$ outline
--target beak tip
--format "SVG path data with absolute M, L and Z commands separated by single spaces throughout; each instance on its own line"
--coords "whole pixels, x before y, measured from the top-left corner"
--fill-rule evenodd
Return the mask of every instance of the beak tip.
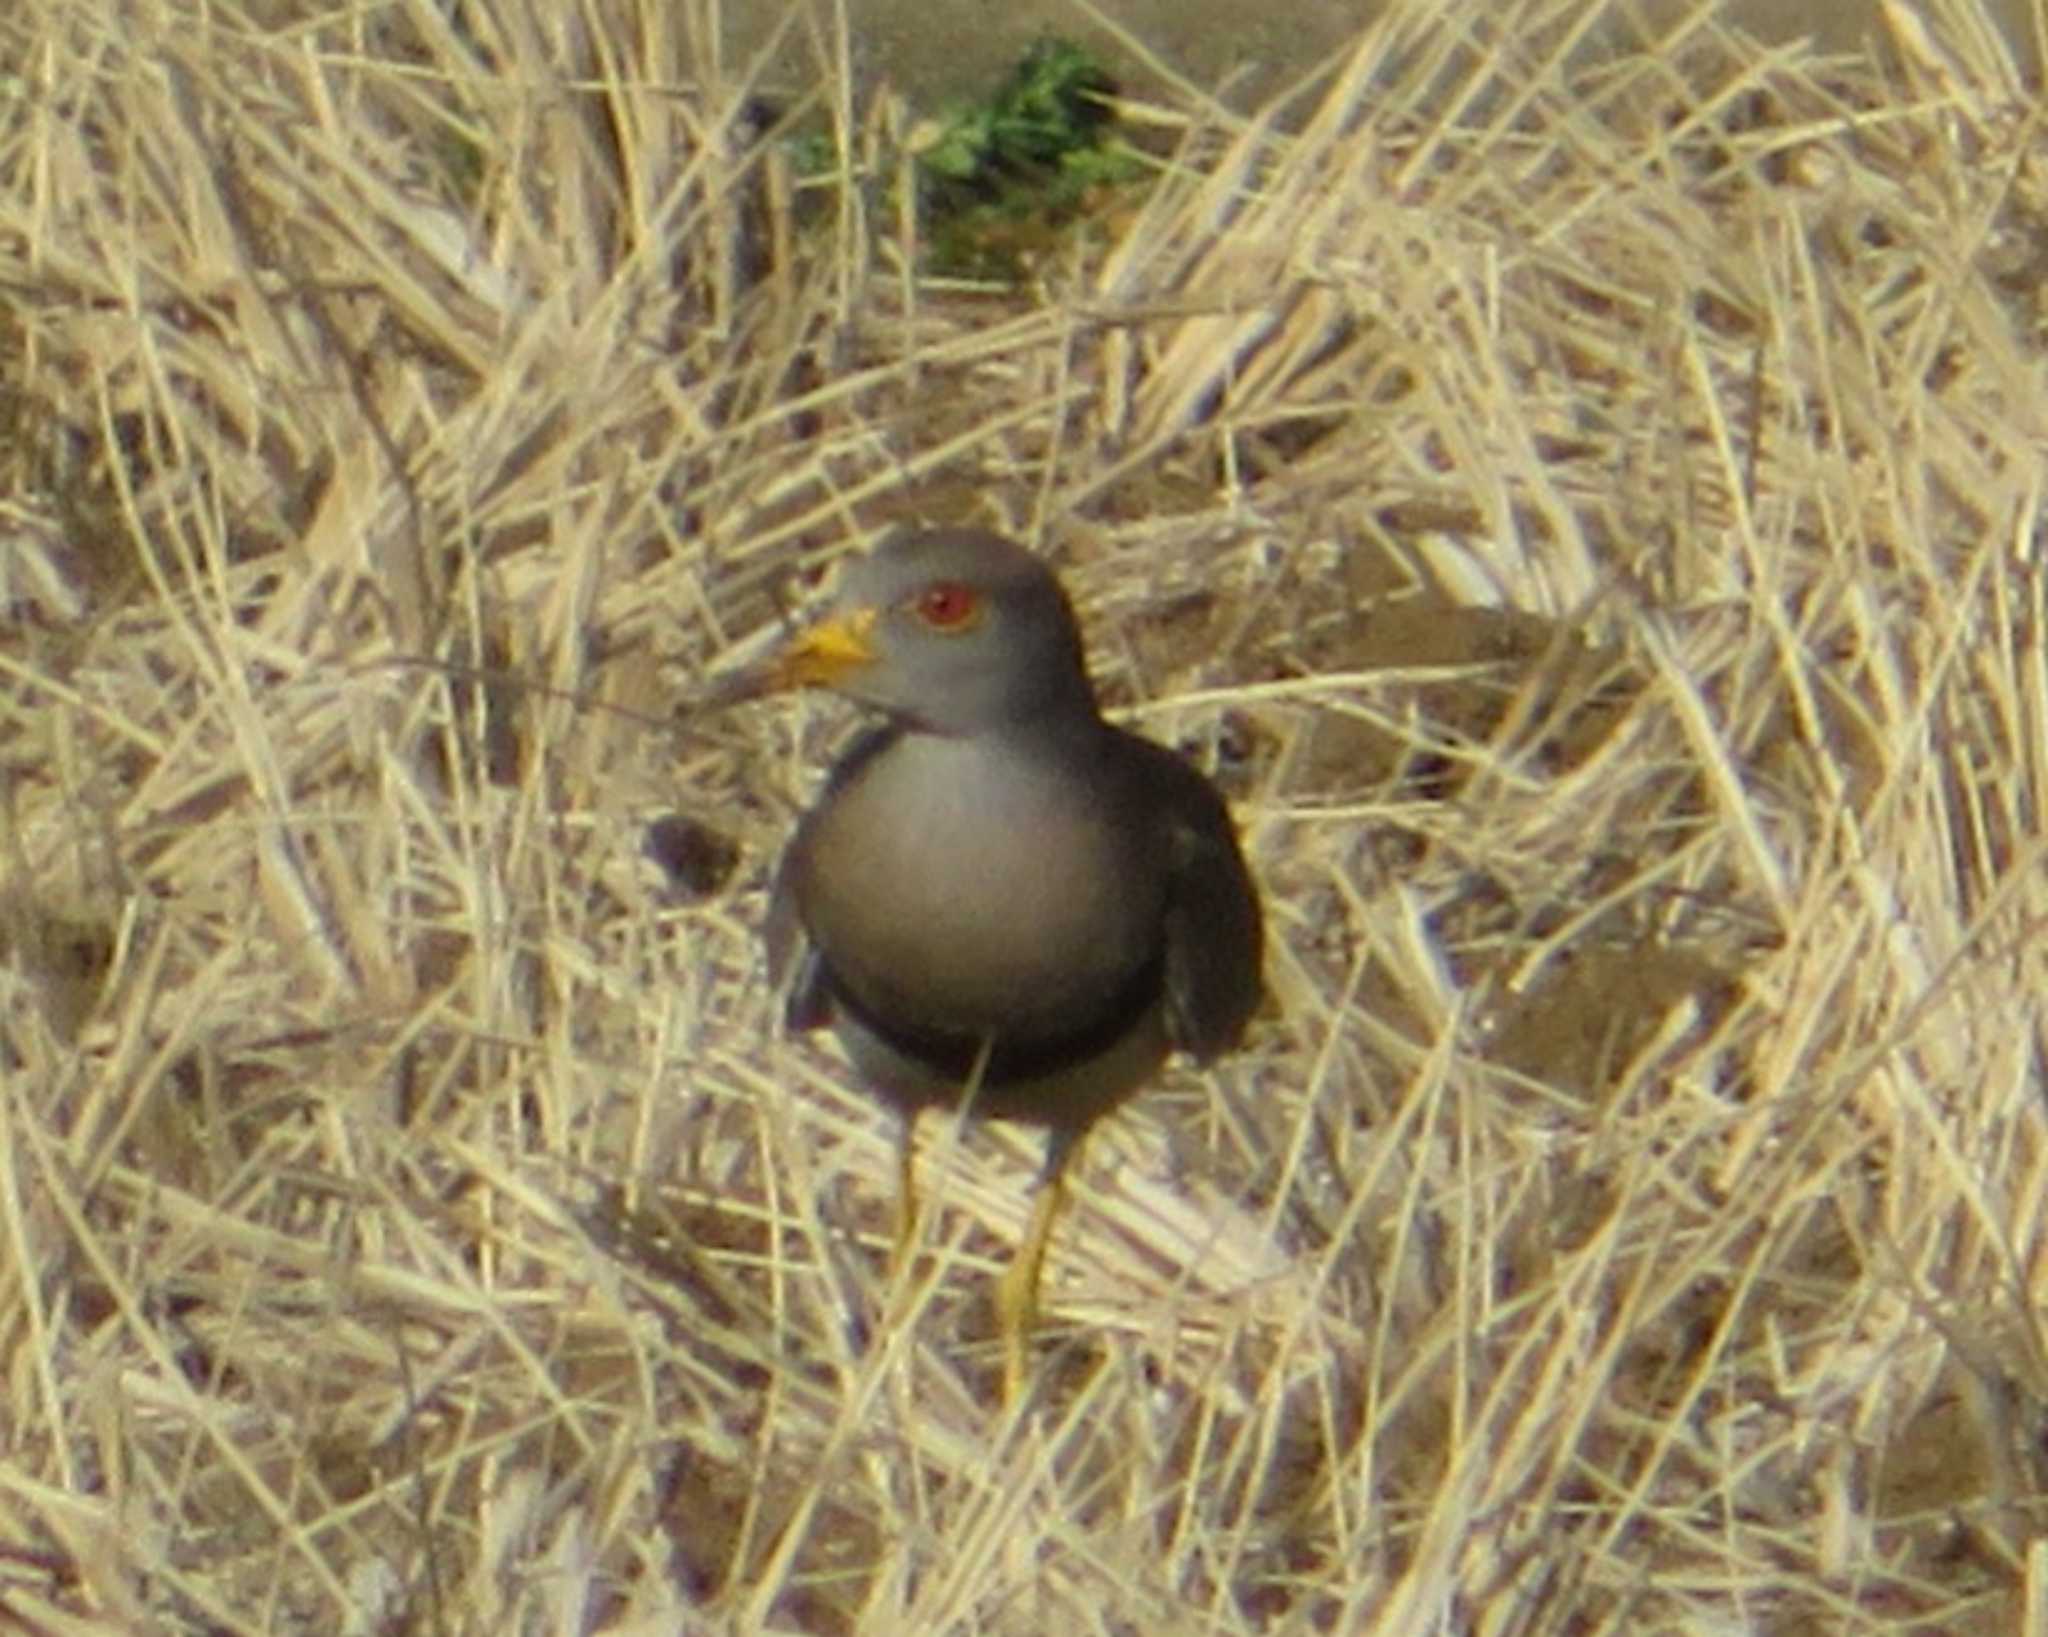
M 690 702 L 694 708 L 723 708 L 753 701 L 771 694 L 809 686 L 829 686 L 873 662 L 876 655 L 866 636 L 871 620 L 830 619 L 806 629 L 770 658 L 710 678 Z

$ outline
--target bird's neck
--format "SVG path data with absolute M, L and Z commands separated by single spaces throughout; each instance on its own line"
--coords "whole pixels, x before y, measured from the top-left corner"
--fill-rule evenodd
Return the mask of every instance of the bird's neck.
M 1086 767 L 1105 751 L 1117 732 L 1096 715 L 1087 717 L 1027 718 L 969 734 L 953 733 L 899 721 L 890 725 L 871 755 L 861 759 L 878 765 L 863 771 L 899 790 L 907 811 L 931 805 L 954 810 L 987 807 L 999 812 L 1023 793 L 1037 799 L 1024 802 L 1027 811 L 1049 800 L 1058 807 L 1062 793 L 1088 789 L 1085 782 L 1047 781 L 1042 770 L 1048 767 Z
M 1069 755 L 1092 747 L 1115 732 L 1101 716 L 1091 691 L 1076 698 L 1064 699 L 1047 708 L 1024 709 L 995 720 L 980 716 L 972 724 L 954 724 L 941 709 L 915 716 L 898 715 L 891 718 L 892 737 L 927 739 L 957 744 L 979 742 L 1010 751 L 1039 751 Z
M 903 731 L 957 739 L 983 736 L 1018 743 L 1048 743 L 1088 739 L 1107 730 L 1093 689 L 1084 672 L 1056 674 L 1038 680 L 1034 687 L 1007 689 L 1000 702 L 983 693 L 954 697 L 939 689 L 912 705 L 891 704 L 883 707 L 891 723 Z

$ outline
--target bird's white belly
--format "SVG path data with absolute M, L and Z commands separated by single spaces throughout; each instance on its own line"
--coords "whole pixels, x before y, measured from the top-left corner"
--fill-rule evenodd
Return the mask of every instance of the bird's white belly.
M 911 737 L 885 750 L 840 794 L 811 835 L 798 897 L 803 920 L 835 972 L 875 1007 L 911 1010 L 926 1024 L 963 1030 L 1031 1030 L 1035 1018 L 1066 1019 L 1116 995 L 1158 949 L 1165 865 L 1133 837 L 1138 829 L 1082 787 L 1043 777 L 1033 765 L 965 741 Z

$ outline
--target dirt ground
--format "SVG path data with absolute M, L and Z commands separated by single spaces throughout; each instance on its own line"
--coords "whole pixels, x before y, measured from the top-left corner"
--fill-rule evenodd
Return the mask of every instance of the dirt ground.
M 1287 0 L 1248 9 L 1237 0 L 1103 0 L 1099 7 L 1067 0 L 845 0 L 856 68 L 864 81 L 884 76 L 920 107 L 975 93 L 997 78 L 1040 34 L 1055 33 L 1092 42 L 1140 87 L 1147 77 L 1116 31 L 1122 29 L 1198 87 L 1219 90 L 1240 109 L 1256 106 L 1331 62 L 1382 7 L 1360 0 Z M 1725 13 L 1764 40 L 1784 44 L 1806 35 L 1824 52 L 1850 52 L 1884 31 L 1880 0 L 1730 0 Z M 732 7 L 727 16 L 729 67 L 748 61 L 784 22 L 786 7 L 756 4 Z M 2035 0 L 1987 0 L 1985 10 L 1999 18 L 2014 54 L 2032 71 L 2038 66 L 2042 27 Z M 1635 9 L 1652 32 L 1697 8 L 1680 0 L 1649 0 Z M 802 77 L 792 64 L 817 53 L 806 44 L 781 55 L 777 77 L 789 83 Z
M 315 0 L 0 2 L 0 1634 L 1049 1633 L 2048 1633 L 2048 869 L 2048 298 L 2048 132 L 1983 0 L 1889 0 L 1890 45 L 1861 63 L 1763 42 L 1677 0 L 1386 0 L 1394 28 L 1285 0 L 1216 29 L 1217 0 L 1114 0 L 1185 72 L 1151 102 L 1172 160 L 1051 235 L 991 222 L 1023 277 L 953 277 L 911 181 L 913 124 L 863 123 L 829 154 L 745 142 L 734 60 L 697 79 L 722 11 L 839 19 L 843 39 L 778 79 L 861 115 L 979 94 L 1053 8 L 867 0 L 500 0 L 377 8 Z M 839 563 L 904 522 L 1001 528 L 1058 567 L 1114 720 L 1185 756 L 1224 791 L 1265 903 L 1267 1002 L 1234 1052 L 1173 1065 L 1089 1136 L 1050 1246 L 1022 1381 L 995 1300 L 1029 1235 L 1043 1144 L 970 1094 L 905 1156 L 897 1120 L 832 1042 L 790 1037 L 763 943 L 778 859 L 859 721 L 851 700 L 732 701 L 729 679 L 783 641 Z M 1314 103 L 1224 117 L 1202 87 L 1242 60 L 1317 70 Z M 926 1210 L 903 1237 L 906 1156 Z

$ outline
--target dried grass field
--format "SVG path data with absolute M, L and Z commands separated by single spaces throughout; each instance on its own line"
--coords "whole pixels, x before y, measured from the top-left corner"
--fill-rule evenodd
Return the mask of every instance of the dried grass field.
M 921 115 L 853 82 L 829 5 L 795 14 L 816 87 L 762 87 L 710 48 L 717 1 L 16 0 L 0 19 L 0 1625 L 29 1633 L 1983 1633 L 2048 1630 L 2048 1108 L 2043 1085 L 2048 755 L 2048 125 L 1972 0 L 1894 8 L 1867 61 L 1760 48 L 1697 7 L 1652 28 L 1625 0 L 1399 3 L 1294 103 L 1247 121 L 1194 85 L 1121 111 L 1151 173 L 1016 248 L 1013 279 L 935 273 L 908 183 Z M 927 1254 L 886 1275 L 893 1129 L 828 1042 L 784 1039 L 759 956 L 764 881 L 851 712 L 829 699 L 698 709 L 705 679 L 772 642 L 833 562 L 905 518 L 1000 527 L 1061 565 L 1118 717 L 1183 748 L 1227 789 L 1267 900 L 1270 996 L 1243 1050 L 1206 1072 L 1179 1065 L 1097 1132 L 1051 1253 L 1030 1393 L 1002 1407 L 988 1287 L 1025 1222 L 1036 1143 L 1017 1128 L 926 1122 Z

